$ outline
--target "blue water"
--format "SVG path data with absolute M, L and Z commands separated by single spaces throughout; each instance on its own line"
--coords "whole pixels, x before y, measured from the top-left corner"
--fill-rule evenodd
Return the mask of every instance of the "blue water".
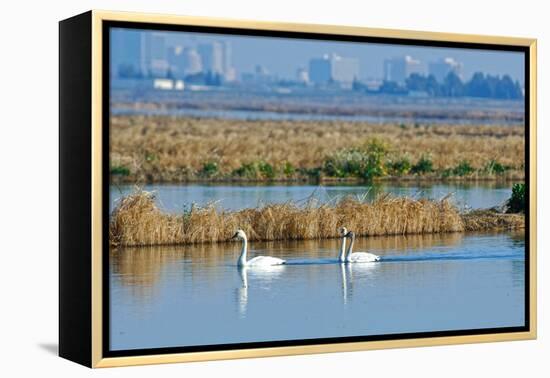
M 268 90 L 255 91 L 250 89 L 238 90 L 234 88 L 211 88 L 207 91 L 196 91 L 174 92 L 152 91 L 142 87 L 136 91 L 136 83 L 129 82 L 130 86 L 124 89 L 116 85 L 112 88 L 113 105 L 111 109 L 111 115 L 133 115 L 214 118 L 242 120 L 311 121 L 366 122 L 380 124 L 388 123 L 457 124 L 475 124 L 522 125 L 523 121 L 500 117 L 490 118 L 496 113 L 509 113 L 518 116 L 524 113 L 523 101 L 498 100 L 475 98 L 416 98 L 409 96 L 366 95 L 352 91 L 321 91 L 309 89 L 304 90 L 294 89 L 289 94 Z M 149 102 L 161 105 L 157 108 L 132 108 L 117 107 L 117 102 L 132 103 L 137 101 Z M 482 113 L 487 112 L 488 117 L 482 120 L 470 117 L 467 112 L 476 110 Z M 282 111 L 269 111 L 273 106 L 280 107 Z M 166 104 L 177 105 L 179 107 L 162 107 Z M 413 111 L 421 114 L 401 115 Z M 439 113 L 439 117 L 433 116 L 434 109 Z M 449 114 L 441 113 L 442 109 L 448 110 Z M 427 116 L 422 116 L 422 111 L 426 112 Z
M 264 268 L 239 269 L 236 265 L 240 247 L 238 242 L 189 246 L 134 248 L 112 251 L 110 258 L 110 296 L 111 324 L 110 347 L 115 350 L 351 336 L 521 326 L 525 322 L 524 304 L 525 283 L 524 234 L 459 234 L 357 238 L 356 251 L 366 250 L 381 256 L 381 262 L 364 264 L 340 264 L 336 262 L 339 240 L 275 242 L 250 242 L 250 257 L 262 254 L 288 259 L 288 265 Z
M 439 199 L 452 193 L 452 200 L 460 208 L 468 207 L 473 208 L 487 208 L 500 205 L 510 198 L 512 183 L 498 183 L 478 182 L 471 183 L 426 184 L 421 186 L 417 184 L 381 184 L 373 186 L 359 185 L 338 185 L 326 186 L 304 185 L 260 185 L 202 184 L 176 185 L 156 184 L 143 186 L 144 190 L 156 192 L 158 205 L 163 209 L 170 212 L 180 212 L 193 203 L 202 206 L 214 202 L 218 208 L 228 210 L 235 210 L 254 207 L 269 203 L 283 203 L 291 201 L 304 204 L 310 199 L 323 203 L 337 200 L 348 195 L 362 197 L 372 200 L 377 196 L 384 193 L 390 193 L 397 196 L 407 196 L 419 198 Z M 112 185 L 110 191 L 110 205 L 112 210 L 120 197 L 131 193 L 136 187 L 129 185 Z
M 273 112 L 261 110 L 256 111 L 248 110 L 228 110 L 179 109 L 162 108 L 160 109 L 111 109 L 111 115 L 134 115 L 157 116 L 189 117 L 204 118 L 231 119 L 251 121 L 327 121 L 354 122 L 367 122 L 372 124 L 401 123 L 409 123 L 413 121 L 412 117 L 386 116 L 352 115 L 318 114 L 304 113 L 291 113 Z M 467 125 L 481 123 L 488 125 L 500 125 L 504 124 L 515 125 L 522 125 L 523 121 L 516 122 L 502 119 L 484 119 L 481 121 L 464 118 L 449 118 L 415 117 L 414 122 L 425 124 L 440 124 Z

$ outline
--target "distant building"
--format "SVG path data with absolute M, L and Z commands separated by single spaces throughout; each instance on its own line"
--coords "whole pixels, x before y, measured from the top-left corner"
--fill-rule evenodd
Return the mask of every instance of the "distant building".
M 321 58 L 314 58 L 309 61 L 309 80 L 316 84 L 325 84 L 333 82 L 344 84 L 351 84 L 359 75 L 359 61 L 354 58 L 347 58 L 334 54 L 330 55 L 326 54 Z
M 296 81 L 300 83 L 305 84 L 309 83 L 309 72 L 304 68 L 299 68 L 296 72 Z
M 415 59 L 408 55 L 404 56 L 391 58 L 384 61 L 384 80 L 390 82 L 394 82 L 400 84 L 404 84 L 407 78 L 413 73 L 419 73 L 422 71 L 420 61 Z
M 212 74 L 221 75 L 225 81 L 232 81 L 236 80 L 236 72 L 232 64 L 232 48 L 230 42 L 224 41 L 215 41 L 208 43 L 200 44 L 197 49 L 201 59 L 203 72 Z
M 318 84 L 322 84 L 330 82 L 332 78 L 331 71 L 331 64 L 328 56 L 321 58 L 314 58 L 309 61 L 309 79 L 314 83 Z
M 143 75 L 141 64 L 142 58 L 142 32 L 133 30 L 124 30 L 114 29 L 111 35 L 110 53 L 111 59 L 111 76 L 115 78 L 137 78 Z
M 203 71 L 222 75 L 224 72 L 224 50 L 222 44 L 219 42 L 213 42 L 205 44 L 200 44 L 198 47 L 198 52 L 200 56 L 202 61 Z
M 166 77 L 169 67 L 167 56 L 167 50 L 165 38 L 165 35 L 161 33 L 151 32 L 142 32 L 141 61 L 141 70 L 146 76 L 155 77 Z
M 269 72 L 264 66 L 260 65 L 256 65 L 253 73 L 244 73 L 240 76 L 243 83 L 251 85 L 263 85 L 272 84 L 277 81 L 277 77 Z
M 341 57 L 337 55 L 333 55 L 331 60 L 332 68 L 332 80 L 337 82 L 344 83 L 351 83 L 358 78 L 359 74 L 359 63 L 358 59 Z
M 447 57 L 434 62 L 429 63 L 429 74 L 434 76 L 438 82 L 443 83 L 448 74 L 451 72 L 462 78 L 462 72 L 463 64 L 457 61 L 450 57 Z
M 181 78 L 185 76 L 185 59 L 183 53 L 183 47 L 179 46 L 173 46 L 168 48 L 168 57 L 167 57 L 169 65 L 169 70 L 172 77 L 177 78 Z
M 203 66 L 201 57 L 195 48 L 187 47 L 183 49 L 182 56 L 185 75 L 191 75 L 199 73 L 203 70 Z
M 236 81 L 236 71 L 232 64 L 232 47 L 229 41 L 222 42 L 223 64 L 223 76 L 226 81 Z
M 173 78 L 183 78 L 187 75 L 193 75 L 202 72 L 202 64 L 201 57 L 194 48 L 178 46 L 173 46 L 168 49 L 168 60 L 170 67 L 170 73 Z
M 169 69 L 169 65 L 167 57 L 167 50 L 165 42 L 165 37 L 162 33 L 152 32 L 146 32 L 130 30 L 119 30 L 115 29 L 112 34 L 111 53 L 111 74 L 116 78 L 158 77 L 166 77 Z
M 183 81 L 182 80 L 160 79 L 154 79 L 153 82 L 153 88 L 159 90 L 184 90 L 185 86 Z

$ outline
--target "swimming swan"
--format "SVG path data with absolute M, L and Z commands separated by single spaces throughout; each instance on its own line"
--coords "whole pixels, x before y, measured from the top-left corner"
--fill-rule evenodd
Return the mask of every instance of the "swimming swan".
M 338 258 L 339 262 L 343 263 L 346 261 L 345 258 L 345 253 L 346 239 L 346 235 L 348 232 L 346 228 L 347 227 L 341 227 L 339 230 L 342 237 L 342 239 L 339 256 Z
M 351 239 L 350 244 L 347 250 L 346 259 L 346 263 L 358 263 L 375 262 L 380 260 L 380 257 L 374 254 L 366 252 L 352 252 L 353 245 L 355 240 L 355 235 L 351 230 L 345 235 Z
M 263 266 L 280 265 L 285 264 L 286 261 L 282 259 L 268 256 L 261 256 L 255 257 L 247 261 L 247 239 L 246 235 L 244 231 L 239 229 L 231 239 L 237 239 L 243 242 L 242 246 L 241 253 L 237 262 L 238 266 Z

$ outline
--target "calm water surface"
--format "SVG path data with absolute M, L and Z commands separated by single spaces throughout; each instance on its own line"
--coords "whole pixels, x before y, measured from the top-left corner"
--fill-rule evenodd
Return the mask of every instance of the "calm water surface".
M 348 195 L 366 197 L 371 200 L 381 193 L 390 193 L 397 196 L 409 196 L 421 198 L 439 199 L 452 193 L 452 199 L 459 207 L 484 208 L 500 205 L 510 198 L 512 183 L 477 182 L 471 183 L 429 184 L 424 185 L 410 184 L 384 184 L 372 186 L 360 185 L 338 185 L 326 186 L 304 185 L 247 185 L 209 184 L 167 185 L 157 184 L 144 186 L 144 190 L 156 192 L 159 205 L 165 210 L 171 212 L 180 212 L 193 203 L 200 205 L 204 205 L 215 202 L 217 207 L 229 210 L 238 210 L 244 208 L 249 208 L 268 203 L 281 203 L 292 201 L 304 203 L 311 198 L 322 203 L 333 201 Z M 110 205 L 112 210 L 120 197 L 132 193 L 136 187 L 129 185 L 112 185 L 110 189 Z
M 524 305 L 524 234 L 462 234 L 360 238 L 356 242 L 358 251 L 368 250 L 383 257 L 379 263 L 343 265 L 335 261 L 339 240 L 252 243 L 249 258 L 260 254 L 286 258 L 289 265 L 259 269 L 255 268 L 239 269 L 236 262 L 240 249 L 239 242 L 208 245 L 168 247 L 131 248 L 112 251 L 110 258 L 110 290 L 111 328 L 110 345 L 113 350 L 316 338 L 517 326 L 522 326 L 525 320 Z

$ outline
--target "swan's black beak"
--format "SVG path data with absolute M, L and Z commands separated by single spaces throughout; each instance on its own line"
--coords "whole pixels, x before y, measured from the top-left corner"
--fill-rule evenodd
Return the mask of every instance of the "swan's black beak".
M 352 231 L 347 232 L 344 236 L 345 237 L 351 237 L 353 235 Z
M 229 239 L 232 240 L 236 240 L 238 236 L 238 232 L 237 232 Z

